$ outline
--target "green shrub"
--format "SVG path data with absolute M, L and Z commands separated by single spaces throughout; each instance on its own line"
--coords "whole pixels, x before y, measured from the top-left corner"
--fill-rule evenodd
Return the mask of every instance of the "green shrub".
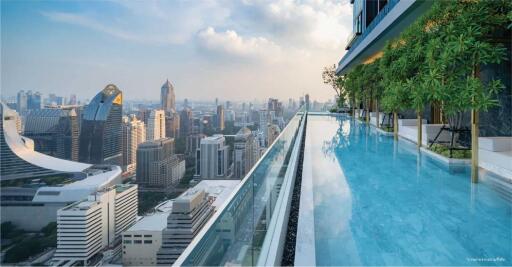
M 449 158 L 450 156 L 450 152 L 449 147 L 446 146 L 441 144 L 433 144 L 430 150 L 436 153 L 444 156 Z M 471 158 L 471 150 L 453 150 L 452 153 L 452 157 L 450 158 L 461 159 L 466 159 Z

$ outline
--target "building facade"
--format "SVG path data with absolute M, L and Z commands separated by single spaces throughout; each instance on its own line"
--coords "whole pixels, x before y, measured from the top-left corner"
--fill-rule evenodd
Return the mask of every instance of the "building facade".
M 79 161 L 88 163 L 101 164 L 105 163 L 118 165 L 122 165 L 122 101 L 123 103 L 122 92 L 115 85 L 109 84 L 101 92 L 97 94 L 85 108 L 82 115 L 82 119 L 80 136 L 79 157 Z
M 25 118 L 24 135 L 34 141 L 35 150 L 50 156 L 76 161 L 78 161 L 79 137 L 79 127 L 77 114 L 74 108 L 65 109 L 61 108 L 53 108 L 49 109 L 30 110 Z
M 161 212 L 153 214 L 144 217 L 122 234 L 123 241 L 122 266 L 155 266 L 157 263 L 157 253 L 162 244 L 162 231 L 166 228 L 169 212 Z
M 162 237 L 162 244 L 160 249 L 157 254 L 157 265 L 172 265 L 206 223 L 213 214 L 214 210 L 212 206 L 212 202 L 208 197 L 204 190 L 193 192 L 188 192 L 176 199 L 173 203 L 172 211 L 167 220 L 167 227 L 163 230 Z
M 269 124 L 267 128 L 267 134 L 266 136 L 267 138 L 266 143 L 267 141 L 267 146 L 270 146 L 278 137 L 281 131 L 278 125 L 273 124 Z
M 225 126 L 225 119 L 224 108 L 222 105 L 218 105 L 217 107 L 216 120 L 216 128 L 221 131 L 224 130 Z
M 166 137 L 176 138 L 180 137 L 180 116 L 176 111 L 172 110 L 172 111 L 166 113 L 165 124 L 166 122 Z
M 121 240 L 120 233 L 124 231 L 136 221 L 138 201 L 137 192 L 137 185 L 118 185 L 90 195 L 86 200 L 80 201 L 61 209 L 57 213 L 57 248 L 53 258 L 53 262 L 57 267 L 61 264 L 67 264 L 71 265 L 75 263 L 86 265 L 95 265 L 101 258 L 100 252 L 120 246 Z
M 186 107 L 180 112 L 180 135 L 181 137 L 185 137 L 191 133 L 192 132 L 193 120 L 192 110 L 190 108 Z
M 136 163 L 137 149 L 138 145 L 146 141 L 146 131 L 144 123 L 136 118 L 133 114 L 129 117 L 123 117 L 123 164 L 122 162 L 123 171 L 128 172 L 134 172 L 136 168 Z
M 229 147 L 225 143 L 225 139 L 223 135 L 213 135 L 215 136 L 208 137 L 201 139 L 200 146 L 196 151 L 196 176 L 202 179 L 222 179 L 228 176 L 228 155 Z
M 249 129 L 244 127 L 236 134 L 234 143 L 233 160 L 233 178 L 242 179 L 249 171 L 259 159 L 260 149 L 259 143 L 258 141 Z
M 162 110 L 151 110 L 146 124 L 147 128 L 147 135 L 146 133 L 147 140 L 158 140 L 166 137 L 166 125 L 165 112 Z
M 149 141 L 139 145 L 137 151 L 137 167 L 136 171 L 137 175 L 137 184 L 140 184 L 141 190 L 150 191 L 160 191 L 167 192 L 172 191 L 182 178 L 185 172 L 185 161 L 180 157 L 174 153 L 174 139 L 170 138 L 165 138 L 159 140 Z
M 170 80 L 166 80 L 166 82 L 162 85 L 161 90 L 161 108 L 166 112 L 176 111 L 175 98 L 175 94 L 173 85 L 168 81 Z

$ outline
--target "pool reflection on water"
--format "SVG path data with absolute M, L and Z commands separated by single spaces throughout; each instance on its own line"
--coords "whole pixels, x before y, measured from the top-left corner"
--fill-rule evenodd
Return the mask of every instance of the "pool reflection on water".
M 305 170 L 310 167 L 313 191 L 314 236 L 316 265 L 512 265 L 512 204 L 485 183 L 474 184 L 470 182 L 469 168 L 458 168 L 451 170 L 427 156 L 418 152 L 414 144 L 404 140 L 394 141 L 392 137 L 380 134 L 374 128 L 342 116 L 309 116 L 308 118 L 305 153 Z

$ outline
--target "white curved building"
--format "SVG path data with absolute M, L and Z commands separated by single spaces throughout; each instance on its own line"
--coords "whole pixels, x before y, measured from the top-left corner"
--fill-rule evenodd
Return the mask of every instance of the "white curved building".
M 110 165 L 93 165 L 55 158 L 35 151 L 32 140 L 19 135 L 16 129 L 16 121 L 17 113 L 9 108 L 4 103 L 0 103 L 1 122 L 0 127 L 0 179 L 2 183 L 1 194 L 1 221 L 11 221 L 19 227 L 29 230 L 39 230 L 48 223 L 56 220 L 56 211 L 60 208 L 85 198 L 90 194 L 117 184 L 122 183 L 121 178 L 122 169 L 118 166 Z M 46 186 L 46 182 L 52 179 L 63 180 L 65 184 L 57 184 L 53 186 Z M 28 218 L 26 214 L 32 214 Z

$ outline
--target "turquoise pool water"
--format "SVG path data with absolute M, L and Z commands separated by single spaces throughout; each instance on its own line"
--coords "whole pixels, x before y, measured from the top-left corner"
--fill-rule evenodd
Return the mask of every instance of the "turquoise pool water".
M 512 204 L 484 182 L 475 185 L 470 182 L 470 173 L 466 167 L 452 172 L 427 156 L 418 154 L 414 144 L 404 141 L 395 142 L 392 137 L 385 136 L 366 126 L 347 117 L 309 116 L 308 121 L 304 164 L 310 164 L 313 189 L 314 225 L 316 265 L 512 265 Z

